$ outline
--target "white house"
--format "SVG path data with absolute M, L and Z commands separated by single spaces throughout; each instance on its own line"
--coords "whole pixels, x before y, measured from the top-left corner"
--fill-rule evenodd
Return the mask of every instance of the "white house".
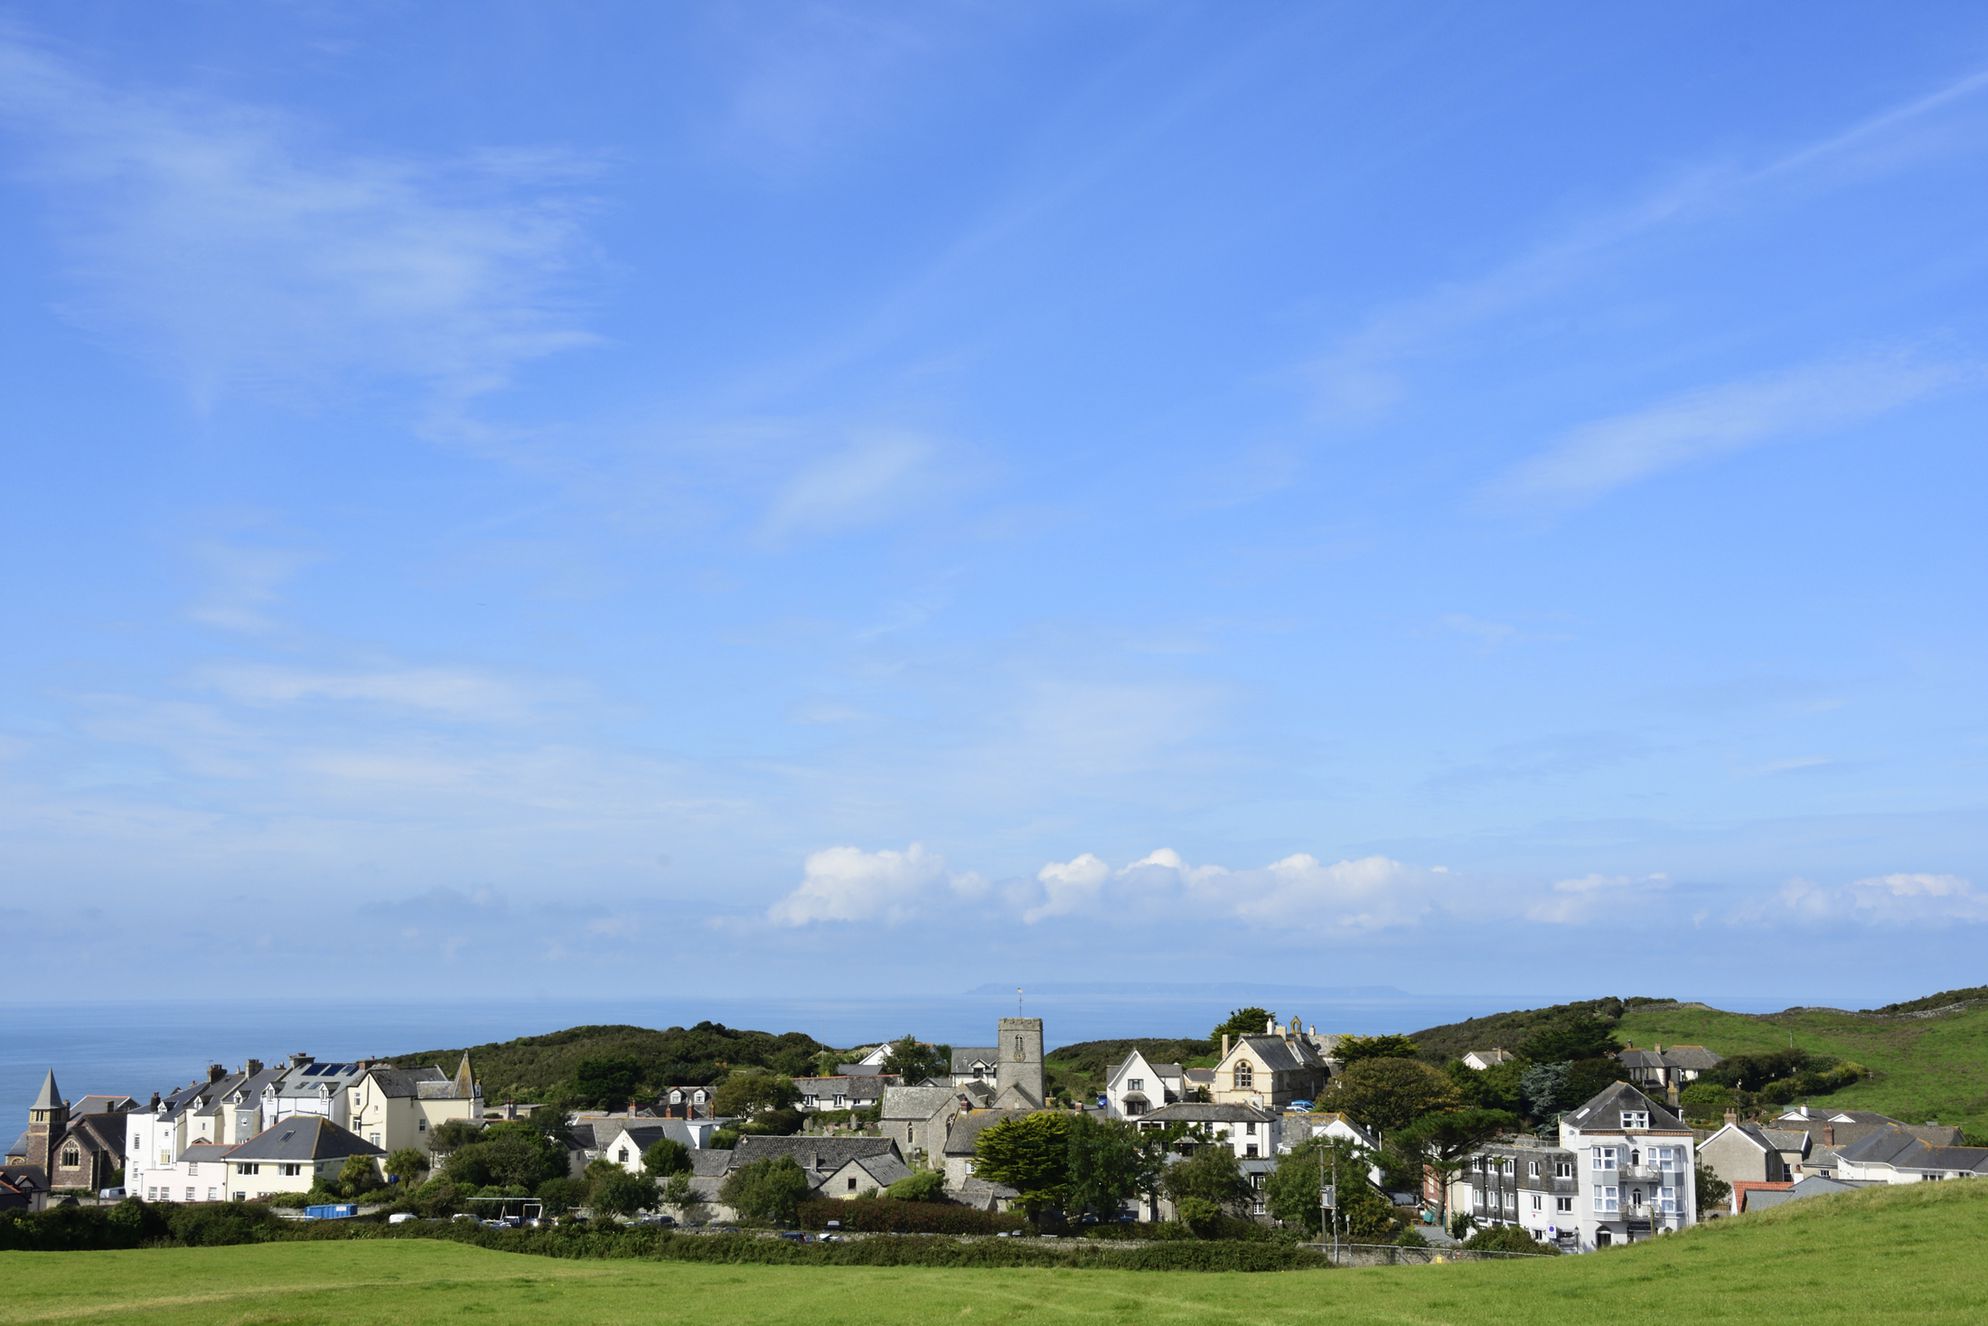
M 1988 1148 L 1965 1146 L 1941 1146 L 1930 1144 L 1899 1126 L 1875 1131 L 1837 1150 L 1836 1179 L 1901 1184 L 1988 1176 Z
M 1616 1082 L 1576 1110 L 1561 1116 L 1560 1148 L 1572 1154 L 1576 1190 L 1571 1217 L 1579 1251 L 1639 1240 L 1695 1225 L 1695 1133 L 1674 1114 L 1625 1082 Z
M 1113 1118 L 1134 1119 L 1155 1109 L 1184 1099 L 1183 1069 L 1179 1064 L 1150 1061 L 1139 1049 L 1135 1048 L 1109 1073 L 1104 1090 L 1107 1111 Z
M 167 1166 L 150 1166 L 145 1170 L 143 1187 L 127 1187 L 127 1192 L 154 1202 L 179 1202 L 220 1201 L 226 1195 L 227 1177 L 226 1157 L 234 1149 L 231 1144 L 197 1142 L 185 1148 L 174 1162 Z
M 1171 1124 L 1183 1124 L 1198 1140 L 1229 1146 L 1238 1159 L 1275 1158 L 1280 1148 L 1282 1119 L 1279 1114 L 1253 1105 L 1221 1103 L 1181 1102 L 1156 1108 L 1132 1120 L 1143 1131 L 1157 1131 Z
M 265 1130 L 255 1138 L 229 1149 L 223 1162 L 226 1170 L 224 1196 L 231 1201 L 308 1191 L 316 1182 L 334 1182 L 348 1160 L 356 1155 L 378 1163 L 385 1151 L 331 1121 L 315 1116 L 296 1116 Z

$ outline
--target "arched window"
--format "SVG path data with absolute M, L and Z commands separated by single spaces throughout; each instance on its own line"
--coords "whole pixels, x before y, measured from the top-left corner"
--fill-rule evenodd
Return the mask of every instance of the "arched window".
M 1233 1086 L 1238 1089 L 1253 1089 L 1253 1065 L 1245 1060 L 1237 1064 L 1233 1071 Z
M 1025 1057 L 1024 1040 L 1023 1035 L 1017 1034 L 1015 1038 L 1014 1053 L 1019 1058 Z
M 77 1167 L 81 1161 L 80 1152 L 76 1147 L 71 1146 L 64 1149 L 61 1162 L 63 1166 L 71 1168 Z
M 1629 1164 L 1633 1167 L 1642 1165 L 1640 1149 L 1632 1149 L 1629 1158 Z

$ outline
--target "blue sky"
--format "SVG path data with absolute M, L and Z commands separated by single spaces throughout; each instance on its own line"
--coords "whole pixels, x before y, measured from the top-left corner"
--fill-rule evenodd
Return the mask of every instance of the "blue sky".
M 1558 997 L 1614 992 L 1854 1001 L 1977 982 L 1988 928 L 1988 523 L 1981 517 L 1988 360 L 1988 15 L 1973 6 L 1733 6 L 733 5 L 143 5 L 73 2 L 0 9 L 0 591 L 0 914 L 35 979 L 74 988 L 76 942 L 105 955 L 99 992 L 205 992 L 334 968 L 371 991 L 704 989 L 716 994 L 961 990 L 990 981 L 1238 979 Z

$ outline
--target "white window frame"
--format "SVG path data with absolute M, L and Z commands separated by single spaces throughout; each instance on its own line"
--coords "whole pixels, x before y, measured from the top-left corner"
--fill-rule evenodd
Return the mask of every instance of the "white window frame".
M 1593 1149 L 1592 1153 L 1591 1168 L 1595 1173 L 1614 1173 L 1618 1167 L 1618 1155 L 1615 1147 L 1601 1146 Z

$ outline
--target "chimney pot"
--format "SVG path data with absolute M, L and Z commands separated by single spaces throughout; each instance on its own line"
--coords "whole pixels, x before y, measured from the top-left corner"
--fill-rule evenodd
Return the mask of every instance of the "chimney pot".
M 253 1076 L 260 1073 L 264 1066 L 263 1062 L 258 1059 L 251 1058 L 246 1061 L 245 1074 L 248 1076 Z
M 1227 1057 L 1231 1049 L 1231 1034 L 1227 1032 L 1223 1033 L 1221 1047 L 1221 1054 L 1223 1058 Z
M 1274 1016 L 1266 1018 L 1266 1024 L 1265 1035 L 1275 1035 L 1278 1030 Z
M 216 1063 L 208 1065 L 208 1081 L 211 1083 L 219 1080 L 226 1075 L 223 1065 Z

